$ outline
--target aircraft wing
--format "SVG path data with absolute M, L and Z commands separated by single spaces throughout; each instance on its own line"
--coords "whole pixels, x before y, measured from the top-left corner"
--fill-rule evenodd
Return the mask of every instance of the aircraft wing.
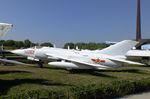
M 96 64 L 90 60 L 86 58 L 82 59 L 76 58 L 78 57 L 74 58 L 70 56 L 71 57 L 64 57 L 59 55 L 53 54 L 48 53 L 48 54 L 45 55 L 53 57 L 60 59 L 70 61 L 76 64 L 80 64 L 85 65 L 91 67 L 100 69 L 104 69 L 109 68 L 108 66 L 100 65 L 101 64 Z
M 31 66 L 31 64 L 28 64 L 21 62 L 13 60 L 3 59 L 0 58 L 0 61 L 3 62 L 16 64 L 22 65 L 26 65 Z M 33 65 L 32 64 L 32 66 L 33 66 Z
M 107 57 L 107 59 L 111 59 L 110 60 L 119 62 L 128 64 L 137 65 L 146 65 L 138 62 L 136 62 L 132 61 L 119 58 L 113 57 Z

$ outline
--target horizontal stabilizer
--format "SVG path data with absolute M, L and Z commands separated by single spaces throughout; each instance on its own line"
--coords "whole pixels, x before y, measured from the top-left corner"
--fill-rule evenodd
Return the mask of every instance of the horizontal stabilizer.
M 119 62 L 128 64 L 137 65 L 146 65 L 138 62 L 136 62 L 127 60 L 114 57 L 110 57 L 107 59 L 111 59 L 110 60 Z

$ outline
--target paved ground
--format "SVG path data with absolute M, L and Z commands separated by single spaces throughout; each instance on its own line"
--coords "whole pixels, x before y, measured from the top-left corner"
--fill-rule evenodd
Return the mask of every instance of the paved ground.
M 150 99 L 150 92 L 145 92 L 147 93 L 138 94 L 126 96 L 122 98 L 119 99 Z

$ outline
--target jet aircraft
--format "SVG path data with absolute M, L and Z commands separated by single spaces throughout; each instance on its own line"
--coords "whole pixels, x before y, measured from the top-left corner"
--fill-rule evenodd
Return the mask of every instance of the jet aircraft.
M 145 65 L 144 63 L 140 63 L 143 61 L 134 61 L 134 59 L 142 55 L 142 56 L 146 56 L 146 53 L 142 51 L 131 50 L 141 39 L 140 17 L 140 0 L 137 0 L 137 16 L 136 41 L 129 40 L 125 40 L 121 42 L 119 42 L 113 45 L 99 51 L 86 51 L 70 50 L 55 48 L 44 47 L 39 49 L 35 48 L 22 49 L 11 51 L 13 53 L 21 55 L 26 56 L 28 59 L 37 61 L 40 63 L 41 60 L 56 60 L 52 62 L 50 62 L 48 64 L 53 66 L 58 67 L 69 69 L 104 69 L 109 68 L 122 66 L 126 64 L 132 64 L 141 65 Z M 136 53 L 142 53 L 138 56 L 137 56 L 138 54 Z M 42 64 L 41 65 L 42 67 Z
M 123 66 L 126 64 L 143 65 L 145 65 L 141 63 L 128 60 L 127 61 L 126 53 L 134 47 L 138 42 L 130 40 L 124 40 L 106 48 L 99 51 L 91 51 L 86 53 L 82 53 L 82 51 L 72 50 L 58 48 L 54 48 L 48 47 L 37 48 L 19 49 L 11 51 L 13 53 L 27 57 L 27 59 L 33 60 L 39 62 L 43 60 L 46 60 L 51 61 L 48 64 L 55 67 L 69 69 L 67 70 L 74 69 L 104 69 L 118 67 Z

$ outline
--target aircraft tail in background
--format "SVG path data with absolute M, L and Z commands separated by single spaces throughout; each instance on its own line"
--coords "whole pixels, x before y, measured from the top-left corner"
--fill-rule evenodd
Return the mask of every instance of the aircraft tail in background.
M 0 23 L 0 37 L 4 36 L 13 26 L 12 24 L 4 23 Z

